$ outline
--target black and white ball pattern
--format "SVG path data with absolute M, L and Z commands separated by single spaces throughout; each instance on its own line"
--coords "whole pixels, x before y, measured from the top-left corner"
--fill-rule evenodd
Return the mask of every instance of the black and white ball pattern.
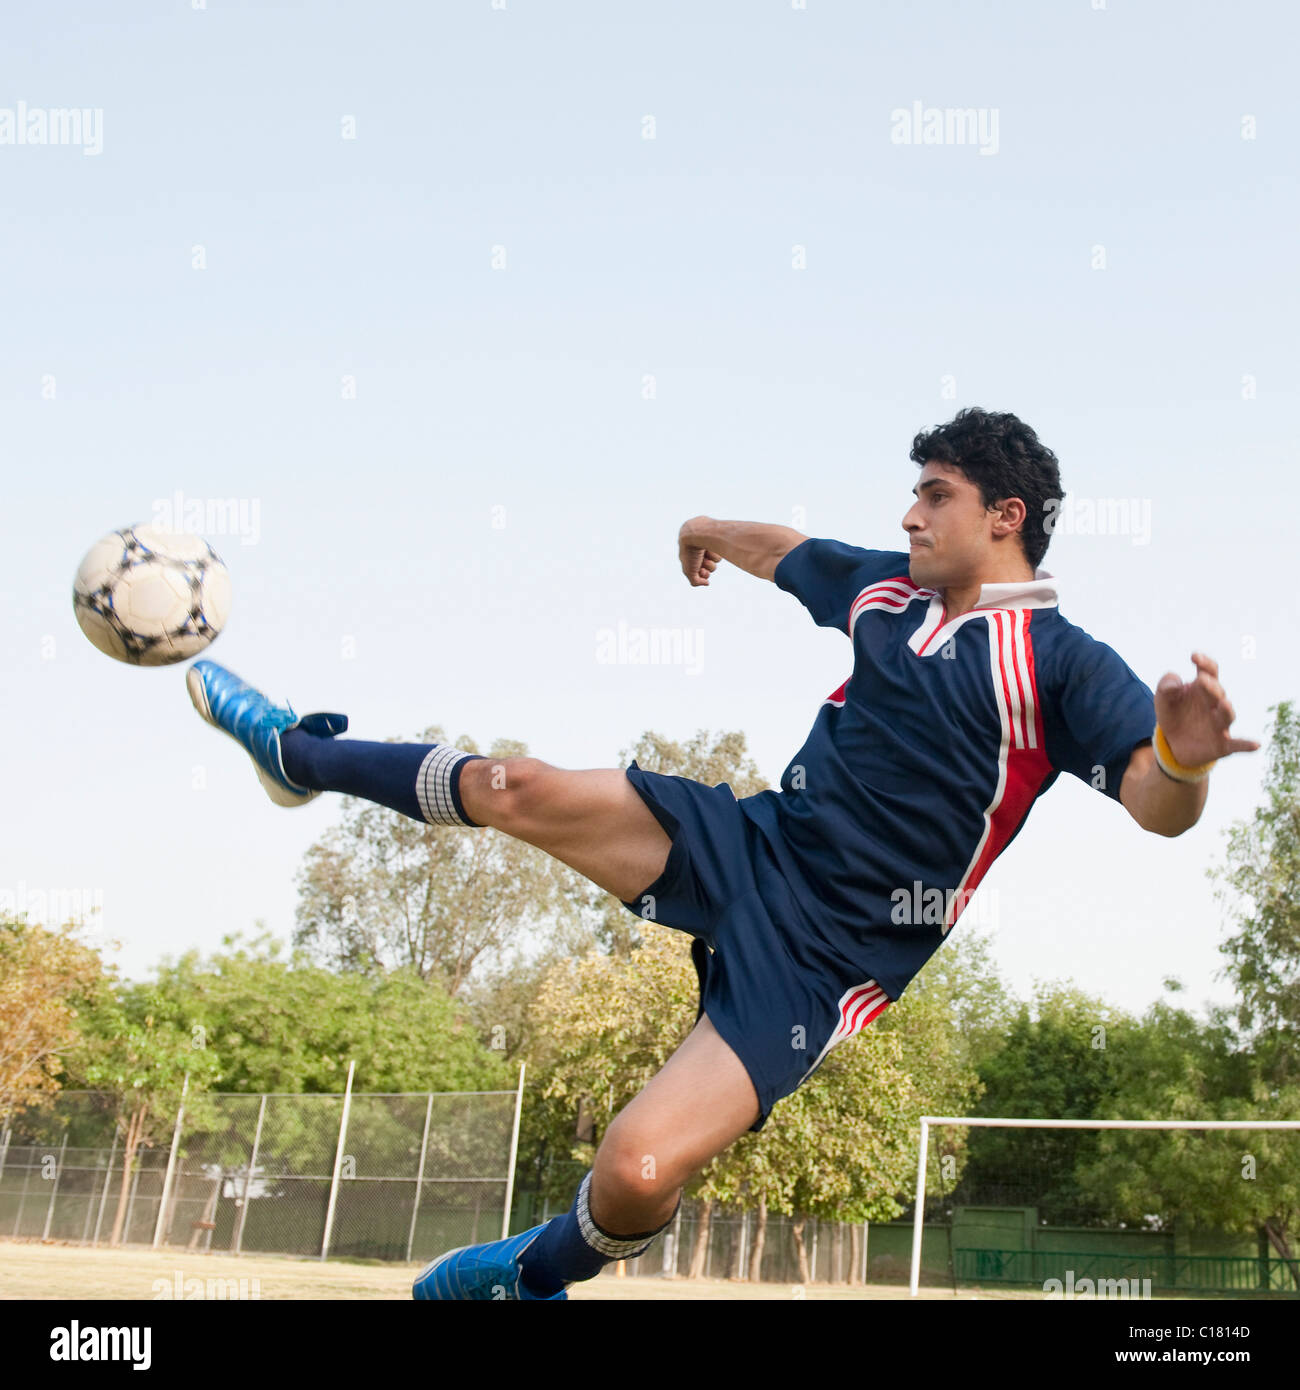
M 162 666 L 186 660 L 202 651 L 220 634 L 228 618 L 232 595 L 227 567 L 201 536 L 144 525 L 113 531 L 90 549 L 77 572 L 73 594 L 75 615 L 83 632 L 99 650 L 118 660 L 140 666 Z

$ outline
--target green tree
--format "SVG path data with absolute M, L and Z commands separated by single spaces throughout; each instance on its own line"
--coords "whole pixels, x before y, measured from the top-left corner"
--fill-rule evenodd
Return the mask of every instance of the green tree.
M 1288 700 L 1271 708 L 1276 715 L 1267 740 L 1263 803 L 1248 822 L 1236 821 L 1228 832 L 1226 864 L 1207 869 L 1207 876 L 1217 882 L 1216 898 L 1230 906 L 1238 930 L 1219 947 L 1227 959 L 1225 972 L 1238 992 L 1237 1020 L 1258 1052 L 1260 1065 L 1270 1079 L 1282 1085 L 1300 1083 L 1300 719 Z
M 1004 1047 L 982 1059 L 977 1072 L 984 1088 L 977 1113 L 1011 1118 L 1094 1119 L 1115 1092 L 1114 1051 L 1135 1024 L 1124 1012 L 1066 983 L 1037 984 L 1031 1003 L 1021 1003 L 1009 1023 Z M 966 1141 L 968 1156 L 961 1189 L 964 1201 L 1036 1205 L 1044 1219 L 1079 1224 L 1095 1224 L 1101 1217 L 1076 1179 L 1076 1166 L 1093 1158 L 1099 1145 L 1096 1131 L 976 1128 L 944 1139 L 946 1143 Z
M 103 998 L 111 983 L 98 953 L 77 939 L 77 927 L 69 925 L 56 931 L 30 924 L 22 916 L 0 918 L 0 1122 L 52 1097 L 59 1090 L 59 1079 L 69 1055 L 81 1043 L 81 1013 Z
M 686 934 L 647 922 L 640 946 L 625 956 L 592 952 L 582 958 L 557 961 L 541 985 L 535 1012 L 538 1023 L 529 1051 L 529 1070 L 534 1079 L 521 1127 L 521 1152 L 535 1155 L 541 1147 L 557 1161 L 542 1178 L 542 1191 L 550 1198 L 567 1201 L 574 1191 L 574 1166 L 589 1163 L 597 1140 L 617 1113 L 638 1094 L 685 1038 L 695 1023 L 698 989 Z M 577 1138 L 579 1114 L 594 1127 L 593 1143 Z
M 901 1025 L 903 1020 L 912 1020 L 918 1038 L 910 1053 L 915 1066 L 919 1060 L 921 1038 L 941 1043 L 963 1062 L 976 1068 L 1003 1048 L 1011 1023 L 1019 1008 L 999 975 L 993 955 L 991 934 L 962 920 L 949 939 L 930 958 L 898 1002 L 880 1018 L 885 1028 Z M 935 1099 L 926 1103 L 938 1106 L 942 1082 L 934 1091 Z
M 427 825 L 370 802 L 344 797 L 340 822 L 309 849 L 298 876 L 299 898 L 294 943 L 331 968 L 351 972 L 407 968 L 456 997 L 480 961 L 507 953 L 517 944 L 553 925 L 554 919 L 572 909 L 573 872 L 534 847 L 493 830 Z M 526 744 L 503 739 L 494 742 L 489 756 L 495 759 L 527 755 Z M 433 726 L 418 736 L 423 743 L 448 742 L 441 728 Z M 455 745 L 467 752 L 479 751 L 472 739 L 462 738 Z
M 410 968 L 366 974 L 334 973 L 313 963 L 304 951 L 286 952 L 283 945 L 264 933 L 246 942 L 236 934 L 223 939 L 224 950 L 207 958 L 193 951 L 159 966 L 155 988 L 168 1003 L 169 1010 L 214 1061 L 216 1086 L 225 1092 L 342 1092 L 350 1060 L 356 1063 L 354 1088 L 359 1091 L 466 1091 L 500 1089 L 511 1084 L 503 1054 L 484 1045 L 462 1008 L 435 982 L 423 980 Z
M 1300 1134 L 1293 1131 L 1119 1131 L 1099 1132 L 1093 1152 L 1080 1161 L 1075 1177 L 1102 1219 L 1108 1223 L 1161 1230 L 1182 1226 L 1263 1235 L 1278 1255 L 1289 1263 L 1293 1281 L 1300 1287 L 1300 1263 L 1295 1259 L 1294 1238 L 1300 1219 Z M 1157 1001 L 1111 1050 L 1113 1090 L 1098 1106 L 1098 1117 L 1257 1121 L 1293 1119 L 1300 1115 L 1300 1087 L 1276 1085 L 1258 1055 L 1240 1046 L 1228 1010 L 1212 1009 L 1204 1022 L 1164 1001 Z
M 116 1098 L 116 1123 L 123 1147 L 121 1185 L 109 1244 L 121 1243 L 132 1176 L 140 1150 L 169 1140 L 183 1093 L 192 1107 L 200 1107 L 200 1098 L 216 1070 L 215 1060 L 193 1046 L 193 1037 L 172 1013 L 167 999 L 151 984 L 123 984 L 85 1012 L 85 1045 L 76 1051 L 67 1075 L 67 1083 L 109 1093 Z

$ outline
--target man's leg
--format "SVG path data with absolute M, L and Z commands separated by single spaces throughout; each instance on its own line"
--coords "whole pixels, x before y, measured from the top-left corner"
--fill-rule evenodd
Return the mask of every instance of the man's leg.
M 621 770 L 565 771 L 531 758 L 487 759 L 444 744 L 377 743 L 336 737 L 349 726 L 345 715 L 317 713 L 298 718 L 290 707 L 278 705 L 219 664 L 207 660 L 195 662 L 185 677 L 191 700 L 204 720 L 238 741 L 253 760 L 264 789 L 279 806 L 301 806 L 325 790 L 358 796 L 431 824 L 494 827 L 543 849 L 626 902 L 660 876 L 668 858 L 669 838 Z
M 595 1221 L 613 1230 L 643 1230 L 662 1225 L 674 1213 L 681 1187 L 755 1124 L 760 1108 L 754 1085 L 738 1057 L 705 1014 L 664 1066 L 614 1119 L 602 1140 L 593 1165 L 591 1208 Z
M 297 725 L 291 710 L 275 706 L 215 663 L 199 662 L 187 678 L 192 700 L 205 719 L 239 740 L 253 757 L 265 786 L 285 789 L 291 805 L 327 789 L 358 796 L 433 824 L 489 826 L 538 847 L 625 902 L 632 902 L 664 873 L 672 841 L 621 769 L 562 770 L 534 758 L 488 759 L 443 745 L 380 744 L 336 738 L 348 725 L 340 715 L 308 716 Z M 611 1124 L 569 1215 L 550 1222 L 528 1248 L 533 1286 L 543 1288 L 592 1277 L 602 1265 L 656 1233 L 674 1213 L 683 1184 L 751 1127 L 760 1112 L 758 1097 L 743 1064 L 705 1015 L 657 1075 Z
M 542 849 L 624 901 L 630 901 L 664 872 L 671 839 L 621 769 L 562 770 L 530 756 L 495 759 L 467 755 L 446 745 L 412 745 L 319 737 L 294 729 L 281 736 L 287 774 L 304 787 L 354 794 L 431 823 L 487 825 Z
M 671 843 L 668 835 L 621 769 L 568 770 L 557 768 L 535 758 L 510 758 L 501 760 L 481 759 L 466 763 L 458 788 L 469 817 L 544 850 L 622 901 L 631 901 L 663 873 Z
M 760 1110 L 757 1094 L 745 1068 L 705 1015 L 659 1072 L 610 1124 L 569 1214 L 552 1219 L 518 1259 L 524 1281 L 536 1294 L 550 1295 L 568 1283 L 593 1277 L 605 1263 L 637 1253 L 673 1219 L 683 1185 L 754 1125 Z

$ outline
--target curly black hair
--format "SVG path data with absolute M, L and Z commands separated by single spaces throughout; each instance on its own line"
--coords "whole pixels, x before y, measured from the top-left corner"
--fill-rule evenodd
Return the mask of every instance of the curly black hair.
M 986 508 L 1002 500 L 1017 496 L 1024 502 L 1027 514 L 1019 535 L 1027 562 L 1036 571 L 1046 553 L 1063 494 L 1056 455 L 1040 442 L 1034 430 L 1013 414 L 986 411 L 978 407 L 966 407 L 945 425 L 915 435 L 909 457 L 920 466 L 932 461 L 959 468 L 979 489 Z

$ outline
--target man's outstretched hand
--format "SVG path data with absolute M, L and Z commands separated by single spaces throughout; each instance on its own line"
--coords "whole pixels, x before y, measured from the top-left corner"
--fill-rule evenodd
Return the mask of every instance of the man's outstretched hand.
M 1229 727 L 1237 716 L 1218 679 L 1218 664 L 1203 653 L 1192 653 L 1192 660 L 1199 670 L 1195 679 L 1185 684 L 1174 671 L 1164 674 L 1153 692 L 1158 722 L 1176 759 L 1185 766 L 1194 767 L 1222 758 L 1234 752 L 1257 751 L 1261 746 L 1258 742 L 1230 737 Z

